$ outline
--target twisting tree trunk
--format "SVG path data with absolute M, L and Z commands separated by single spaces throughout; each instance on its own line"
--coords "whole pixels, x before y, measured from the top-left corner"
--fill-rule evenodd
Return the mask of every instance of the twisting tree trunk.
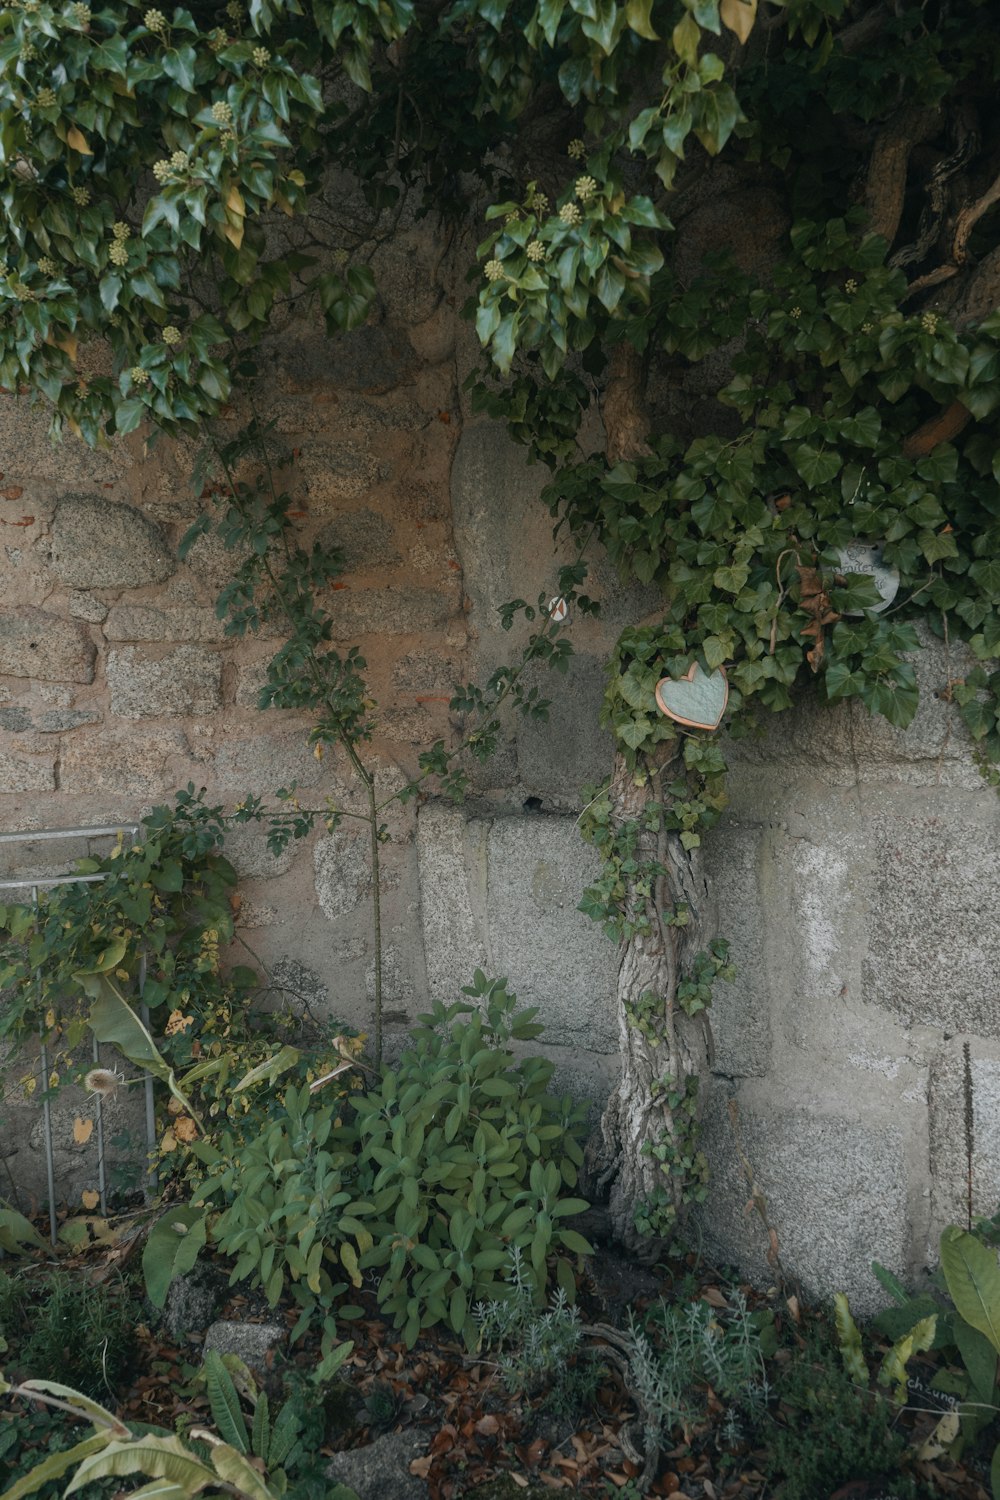
M 680 1217 L 691 1178 L 668 1170 L 690 1151 L 690 1111 L 697 1111 L 697 1100 L 688 1094 L 688 1081 L 705 1077 L 710 1062 L 711 1038 L 704 1014 L 690 1018 L 678 1004 L 678 984 L 712 933 L 707 890 L 697 849 L 687 852 L 676 833 L 666 831 L 662 819 L 649 816 L 659 797 L 660 774 L 638 780 L 618 755 L 610 787 L 613 832 L 635 824 L 640 832 L 633 856 L 638 866 L 658 867 L 647 894 L 640 894 L 646 882 L 629 880 L 625 907 L 626 931 L 636 922 L 646 930 L 623 940 L 620 948 L 617 987 L 622 1073 L 588 1153 L 588 1185 L 591 1191 L 608 1190 L 612 1232 L 637 1259 L 654 1260 L 665 1249 L 665 1238 L 636 1231 L 635 1206 L 664 1193 Z M 668 919 L 680 908 L 687 908 L 687 924 L 678 926 Z M 670 1104 L 680 1095 L 687 1107 Z M 662 1164 L 655 1151 L 666 1146 Z

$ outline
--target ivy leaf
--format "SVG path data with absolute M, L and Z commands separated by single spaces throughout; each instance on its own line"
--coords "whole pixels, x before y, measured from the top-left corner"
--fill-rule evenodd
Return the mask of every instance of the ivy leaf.
M 795 449 L 791 455 L 793 464 L 806 485 L 811 489 L 830 482 L 835 478 L 841 466 L 840 460 L 836 453 L 828 450 L 820 450 L 809 444 L 804 443 Z

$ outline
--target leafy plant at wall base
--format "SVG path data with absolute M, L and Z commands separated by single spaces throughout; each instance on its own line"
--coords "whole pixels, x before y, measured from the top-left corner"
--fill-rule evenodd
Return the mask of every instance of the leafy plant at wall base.
M 223 1136 L 219 1149 L 198 1142 L 192 1148 L 208 1169 L 189 1213 L 207 1216 L 209 1241 L 222 1253 L 236 1257 L 231 1279 L 246 1277 L 263 1286 L 272 1307 L 287 1289 L 303 1309 L 293 1337 L 320 1316 L 324 1331 L 324 1379 L 332 1374 L 351 1346 L 333 1346 L 337 1320 L 359 1315 L 360 1308 L 338 1300 L 370 1270 L 378 1273 L 378 1300 L 411 1346 L 422 1329 L 442 1322 L 475 1343 L 474 1302 L 505 1293 L 499 1275 L 514 1244 L 525 1252 L 525 1274 L 537 1299 L 543 1299 L 553 1256 L 559 1283 L 571 1298 L 576 1292 L 571 1261 L 589 1252 L 589 1243 L 563 1220 L 587 1207 L 586 1200 L 565 1195 L 576 1183 L 581 1155 L 578 1108 L 548 1093 L 553 1064 L 536 1056 L 515 1060 L 511 1043 L 529 1041 L 542 1032 L 531 1011 L 519 1011 L 503 980 L 489 981 L 479 972 L 467 992 L 483 1006 L 437 1004 L 422 1020 L 396 1068 L 384 1068 L 377 1086 L 335 1103 L 314 1103 L 308 1087 L 286 1089 L 283 1105 L 258 1136 L 241 1144 Z M 161 1287 L 167 1272 L 156 1268 Z
M 879 1393 L 862 1386 L 847 1369 L 823 1332 L 809 1331 L 805 1347 L 783 1366 L 776 1380 L 777 1410 L 765 1433 L 769 1483 L 780 1500 L 814 1500 L 853 1480 L 882 1481 L 887 1491 L 900 1500 L 924 1500 L 927 1490 L 905 1471 L 906 1440 L 892 1428 L 895 1408 Z
M 1000 1353 L 1000 1277 L 995 1248 L 973 1233 L 951 1225 L 941 1235 L 939 1280 L 949 1301 L 943 1302 L 928 1293 L 913 1298 L 893 1275 L 875 1262 L 873 1271 L 898 1304 L 878 1315 L 875 1326 L 898 1342 L 916 1337 L 933 1317 L 935 1329 L 932 1347 L 936 1350 L 954 1350 L 964 1369 L 963 1374 L 940 1373 L 931 1384 L 959 1400 L 957 1424 L 950 1412 L 944 1416 L 927 1443 L 932 1450 L 948 1449 L 954 1457 L 985 1434 L 1000 1407 L 998 1360 Z M 991 1481 L 995 1500 L 1000 1500 L 1000 1441 L 996 1442 L 992 1456 Z

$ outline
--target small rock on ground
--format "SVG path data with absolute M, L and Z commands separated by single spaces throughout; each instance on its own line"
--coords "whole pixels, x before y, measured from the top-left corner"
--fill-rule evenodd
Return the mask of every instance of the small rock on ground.
M 234 1353 L 251 1368 L 264 1373 L 268 1367 L 268 1354 L 287 1343 L 288 1331 L 282 1323 L 243 1323 L 221 1320 L 212 1324 L 206 1332 L 204 1347 L 206 1353 L 214 1349 L 221 1355 Z
M 409 1465 L 414 1459 L 424 1456 L 427 1445 L 427 1432 L 411 1428 L 379 1437 L 364 1447 L 337 1453 L 329 1462 L 326 1472 L 330 1480 L 352 1487 L 362 1500 L 427 1500 L 428 1491 L 426 1483 L 409 1472 Z

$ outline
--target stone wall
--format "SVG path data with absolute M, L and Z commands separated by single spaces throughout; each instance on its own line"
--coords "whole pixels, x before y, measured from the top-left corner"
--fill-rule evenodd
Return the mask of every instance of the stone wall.
M 717 998 L 715 1075 L 705 1105 L 714 1183 L 702 1228 L 713 1251 L 766 1277 L 761 1226 L 749 1216 L 728 1106 L 735 1103 L 743 1147 L 767 1196 L 785 1264 L 811 1291 L 849 1288 L 861 1309 L 874 1305 L 873 1256 L 909 1278 L 921 1271 L 941 1225 L 964 1214 L 963 1042 L 970 1042 L 974 1086 L 976 1211 L 992 1211 L 1000 1194 L 997 797 L 983 787 L 947 701 L 934 695 L 958 669 L 940 645 L 924 655 L 924 706 L 906 735 L 870 721 L 853 706 L 831 711 L 807 704 L 772 734 L 732 747 L 732 809 L 708 850 L 721 931 L 732 938 L 740 977 Z M 230 563 L 216 543 L 202 539 L 180 565 L 175 543 L 199 507 L 186 482 L 194 452 L 182 444 L 124 443 L 101 455 L 49 444 L 39 415 L 8 397 L 0 410 L 4 474 L 0 480 L 0 825 L 7 830 L 129 821 L 189 782 L 228 805 L 297 781 L 305 800 L 332 796 L 349 806 L 359 793 L 337 755 L 313 758 L 302 718 L 255 707 L 272 640 L 226 638 L 212 608 Z M 380 711 L 371 755 L 382 789 L 398 785 L 426 744 L 455 732 L 447 706 L 454 682 L 482 678 L 520 646 L 496 621 L 504 600 L 552 592 L 560 560 L 538 492 L 544 480 L 495 424 L 470 418 L 460 388 L 477 355 L 457 312 L 467 246 L 442 259 L 430 238 L 409 231 L 380 253 L 384 303 L 366 328 L 335 342 L 307 322 L 286 325 L 264 352 L 259 403 L 286 447 L 304 534 L 344 548 L 350 566 L 331 597 L 338 641 L 361 646 Z M 571 673 L 542 683 L 554 701 L 548 724 L 511 720 L 498 756 L 475 773 L 473 795 L 462 809 L 431 800 L 392 813 L 383 879 L 387 1028 L 394 1047 L 431 995 L 451 999 L 476 967 L 507 975 L 524 1002 L 539 1005 L 561 1081 L 598 1107 L 616 1074 L 615 951 L 575 908 L 595 864 L 576 827 L 581 787 L 609 770 L 610 746 L 597 721 L 605 653 L 622 625 L 655 607 L 651 594 L 625 590 L 598 558 L 592 592 L 603 600 L 602 619 L 574 622 Z M 235 833 L 228 851 L 241 876 L 240 937 L 289 993 L 362 1028 L 368 1021 L 373 977 L 369 870 L 362 839 L 349 822 L 272 857 L 258 829 Z M 15 1073 L 4 1106 L 7 1161 L 25 1194 L 45 1194 L 38 1107 L 19 1092 Z M 77 1100 L 57 1110 L 58 1190 L 72 1199 L 93 1168 L 69 1137 Z M 6 873 L 44 874 L 69 853 L 41 844 L 3 851 Z

